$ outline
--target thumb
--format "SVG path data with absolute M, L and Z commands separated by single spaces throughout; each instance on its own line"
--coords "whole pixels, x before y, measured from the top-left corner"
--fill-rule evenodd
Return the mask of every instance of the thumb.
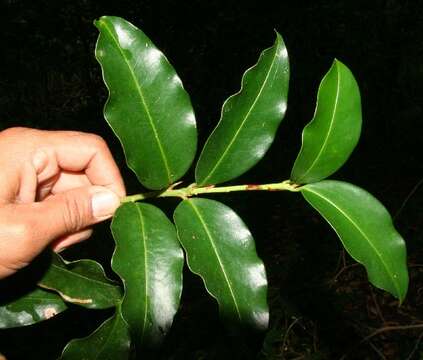
M 43 201 L 26 205 L 27 209 L 24 211 L 33 230 L 33 243 L 43 248 L 56 239 L 63 236 L 74 233 L 86 228 L 91 225 L 112 217 L 115 211 L 120 204 L 120 199 L 113 191 L 101 186 L 91 186 L 74 189 L 54 195 Z
M 92 186 L 75 189 L 55 195 L 41 202 L 22 204 L 8 204 L 0 208 L 0 279 L 13 273 L 25 266 L 47 247 L 53 240 L 79 231 L 91 225 L 111 217 L 120 203 L 119 197 L 109 189 L 99 186 Z

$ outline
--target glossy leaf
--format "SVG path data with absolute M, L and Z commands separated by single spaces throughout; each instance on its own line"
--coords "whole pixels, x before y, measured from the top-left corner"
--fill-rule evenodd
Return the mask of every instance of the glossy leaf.
M 93 333 L 86 337 L 81 339 L 75 339 L 69 342 L 64 349 L 62 354 L 59 360 L 95 360 L 99 359 L 106 360 L 126 360 L 129 358 L 130 346 L 130 336 L 128 326 L 123 318 L 119 307 L 117 307 L 115 314 L 113 317 L 107 320 L 97 329 Z
M 408 285 L 408 275 L 406 263 L 406 249 L 404 241 L 393 225 L 391 217 L 381 203 L 366 191 L 354 185 L 345 182 L 325 180 L 320 182 L 303 186 L 301 191 L 306 200 L 323 216 L 336 231 L 348 253 L 357 261 L 365 266 L 369 279 L 376 287 L 386 290 L 402 301 L 405 297 Z
M 236 213 L 224 204 L 213 200 L 197 198 L 183 201 L 175 210 L 174 217 L 179 239 L 186 252 L 188 265 L 191 271 L 202 278 L 209 293 L 218 300 L 221 317 L 225 321 L 259 329 L 267 329 L 269 316 L 267 302 L 267 282 L 264 265 L 256 253 L 254 240 L 249 230 Z
M 122 18 L 110 16 L 104 16 L 94 23 L 100 32 L 96 48 L 96 57 L 102 68 L 104 81 L 109 89 L 109 96 L 104 111 L 104 116 L 123 145 L 128 165 L 136 174 L 142 185 L 152 189 L 162 189 L 179 179 L 189 167 L 195 155 L 197 140 L 195 118 L 190 99 L 175 71 L 166 58 L 143 32 Z
M 176 235 L 175 227 L 160 209 L 150 204 L 126 203 L 117 210 L 112 223 L 112 232 L 117 245 L 112 261 L 112 269 L 124 280 L 125 292 L 122 305 L 122 313 L 131 328 L 132 338 L 135 343 L 153 347 L 160 342 L 171 326 L 175 314 L 178 308 L 182 289 L 182 272 L 184 257 Z
M 111 280 L 107 278 L 101 265 L 93 260 L 80 260 L 72 262 L 66 262 L 58 254 L 52 253 L 52 260 L 49 268 L 43 277 L 39 282 L 39 286 L 55 291 L 67 302 L 93 309 L 101 309 L 113 307 L 121 300 L 122 294 L 120 286 Z
M 350 70 L 339 61 L 335 60 L 332 66 L 320 84 L 317 97 L 317 103 L 314 116 L 311 122 L 304 127 L 302 138 L 302 147 L 292 169 L 291 178 L 297 184 L 311 183 L 324 179 L 338 170 L 347 160 L 358 142 L 360 136 L 362 120 L 360 94 L 358 86 Z
M 28 293 L 23 295 L 9 303 L 0 303 L 0 328 L 6 328 L 19 327 L 29 325 L 52 318 L 54 316 L 66 310 L 66 305 L 58 295 L 42 289 L 37 288 Z
M 289 78 L 289 68 L 287 51 L 281 36 L 276 32 L 276 40 L 273 46 L 265 50 L 261 55 L 257 63 L 244 74 L 240 91 L 227 99 L 223 106 L 220 120 L 217 126 L 207 141 L 198 161 L 196 169 L 196 181 L 198 185 L 215 184 L 234 179 L 254 166 L 264 155 L 273 141 L 278 127 L 285 114 L 286 109 Z

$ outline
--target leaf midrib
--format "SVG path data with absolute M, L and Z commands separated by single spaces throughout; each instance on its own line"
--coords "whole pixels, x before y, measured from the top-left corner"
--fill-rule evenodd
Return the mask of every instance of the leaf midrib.
M 27 295 L 25 298 L 19 300 L 19 301 L 26 302 L 30 301 L 31 302 L 35 301 L 50 302 L 57 306 L 58 305 L 62 304 L 64 302 L 59 298 L 57 299 L 45 297 L 40 297 Z
M 119 320 L 118 318 L 119 314 L 117 312 L 119 310 L 116 310 L 116 314 L 115 313 L 116 318 L 115 321 L 111 320 L 113 321 L 112 328 L 105 339 L 101 345 L 100 349 L 96 355 L 95 354 L 95 359 L 98 359 L 100 354 L 102 353 L 110 339 L 112 335 L 116 329 Z
M 275 48 L 274 55 L 272 59 L 271 65 L 269 69 L 257 95 L 253 103 L 250 107 L 243 119 L 240 126 L 233 137 L 225 150 L 220 158 L 212 169 L 209 174 L 200 184 L 205 184 L 209 178 L 213 175 L 221 163 L 236 140 L 238 136 L 245 124 L 262 93 L 271 72 L 275 63 L 275 59 L 277 58 L 279 43 Z M 222 108 L 222 120 L 223 118 L 223 110 L 225 106 L 232 98 L 241 94 L 244 89 L 243 85 L 239 92 L 231 96 L 225 103 Z M 241 82 L 244 86 L 244 80 L 248 73 L 250 71 L 259 65 L 259 60 L 253 67 L 246 71 Z
M 110 284 L 109 284 L 106 282 L 105 282 L 87 277 L 78 273 L 72 271 L 55 264 L 51 264 L 52 267 L 56 268 L 61 271 L 83 279 L 89 281 L 87 282 L 92 282 L 97 283 L 103 286 L 108 287 L 116 288 L 118 286 Z M 42 279 L 40 282 L 41 286 L 43 283 Z
M 380 253 L 367 236 L 356 223 L 352 218 L 333 202 L 329 199 L 315 191 L 314 191 L 309 188 L 305 189 L 305 190 L 310 192 L 314 194 L 324 200 L 331 205 L 343 215 L 359 232 L 369 244 L 379 258 L 385 269 L 387 273 L 390 277 L 393 284 L 397 291 L 399 296 L 401 296 L 401 292 L 399 287 L 395 280 L 394 281 L 395 278 L 391 272 L 390 272 L 389 268 L 383 259 L 382 255 Z
M 148 254 L 147 250 L 146 237 L 144 220 L 140 206 L 135 205 L 136 208 L 139 216 L 140 222 L 141 234 L 144 253 L 144 272 L 145 276 L 144 285 L 144 293 L 145 297 L 144 302 L 144 316 L 142 330 L 141 338 L 141 342 L 142 342 L 144 337 L 147 320 L 148 304 L 148 285 L 149 287 L 147 268 L 148 268 L 147 264 L 148 264 L 147 254 Z
M 320 158 L 323 152 L 327 145 L 328 141 L 333 129 L 335 121 L 335 115 L 337 111 L 338 107 L 339 100 L 340 86 L 340 81 L 341 77 L 337 66 L 337 80 L 336 95 L 333 107 L 333 111 L 332 116 L 330 121 L 330 125 L 327 133 L 320 149 L 314 160 L 305 173 L 299 178 L 298 182 L 302 182 L 300 181 L 305 178 L 309 172 L 313 169 Z
M 198 209 L 191 201 L 186 201 L 193 209 L 205 231 L 208 238 L 215 254 L 224 277 L 231 296 L 236 309 L 239 320 L 242 321 L 242 319 L 238 304 L 228 276 L 213 239 L 213 237 L 207 225 Z
M 149 123 L 152 129 L 154 137 L 156 141 L 166 172 L 169 184 L 172 183 L 172 178 L 167 158 L 165 153 L 152 117 L 149 110 L 142 90 L 138 83 L 137 78 L 131 66 L 129 61 L 124 53 L 121 48 L 118 41 L 109 27 L 106 22 L 103 22 L 105 28 L 114 42 L 119 52 L 127 65 L 127 66 L 132 77 L 142 103 L 145 109 Z

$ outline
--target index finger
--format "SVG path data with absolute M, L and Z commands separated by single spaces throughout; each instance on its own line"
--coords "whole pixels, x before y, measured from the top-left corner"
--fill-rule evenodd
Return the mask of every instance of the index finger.
M 77 172 L 84 172 L 92 184 L 106 187 L 115 192 L 118 196 L 123 197 L 126 193 L 124 183 L 121 174 L 106 143 L 100 136 L 88 133 L 68 131 L 48 131 L 49 142 L 52 147 L 55 154 L 58 166 L 63 170 Z

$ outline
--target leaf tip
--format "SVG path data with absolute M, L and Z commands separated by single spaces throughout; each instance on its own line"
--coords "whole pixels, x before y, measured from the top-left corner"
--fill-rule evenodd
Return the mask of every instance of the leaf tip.
M 108 16 L 102 16 L 98 18 L 93 21 L 94 26 L 98 29 L 100 30 L 102 24 L 104 23 L 105 19 Z
M 274 30 L 276 37 L 275 41 L 274 46 L 285 49 L 285 53 L 286 52 L 286 48 L 285 43 L 281 34 L 275 29 Z
M 276 41 L 283 41 L 281 34 L 275 29 L 273 29 L 276 36 Z
M 335 57 L 333 60 L 329 70 L 328 73 L 335 70 L 339 72 L 340 68 L 344 67 L 345 66 L 339 59 Z
M 331 70 L 334 68 L 336 68 L 337 71 L 340 72 L 342 71 L 350 73 L 352 77 L 352 74 L 349 68 L 341 61 L 337 58 L 334 58 L 330 71 Z

